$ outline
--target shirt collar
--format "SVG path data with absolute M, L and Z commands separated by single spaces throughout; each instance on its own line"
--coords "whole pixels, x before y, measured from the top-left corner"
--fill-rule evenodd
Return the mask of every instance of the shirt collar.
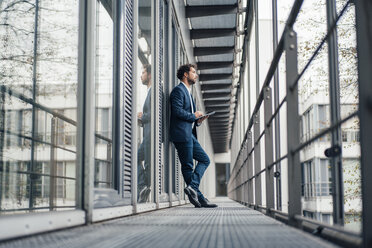
M 185 83 L 181 82 L 186 88 L 188 91 L 190 95 L 191 93 L 191 86 L 190 88 L 188 87 L 187 86 Z

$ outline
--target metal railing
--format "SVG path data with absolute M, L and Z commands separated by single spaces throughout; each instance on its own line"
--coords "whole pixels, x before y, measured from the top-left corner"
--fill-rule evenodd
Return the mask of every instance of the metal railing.
M 317 185 L 302 185 L 301 180 L 301 173 L 300 152 L 310 144 L 327 135 L 331 135 L 332 147 L 329 149 L 337 149 L 341 137 L 337 137 L 337 132 L 341 131 L 341 125 L 355 117 L 360 117 L 360 110 L 355 111 L 344 118 L 332 119 L 329 127 L 322 129 L 317 133 L 301 142 L 299 125 L 300 121 L 298 107 L 298 85 L 299 81 L 327 42 L 330 50 L 338 43 L 330 43 L 335 37 L 337 24 L 353 2 L 348 0 L 336 17 L 328 22 L 328 31 L 316 48 L 302 70 L 298 73 L 297 50 L 297 35 L 293 28 L 294 24 L 302 6 L 303 0 L 295 0 L 285 26 L 284 30 L 276 49 L 252 113 L 235 162 L 228 185 L 228 193 L 229 197 L 258 210 L 264 211 L 268 215 L 281 220 L 293 226 L 301 227 L 344 246 L 357 247 L 369 241 L 362 241 L 361 235 L 343 229 L 343 190 L 342 171 L 335 159 L 332 163 L 332 183 L 324 185 L 320 184 L 321 189 L 317 190 Z M 309 219 L 302 216 L 301 196 L 304 191 L 322 195 L 323 190 L 333 197 L 333 217 L 336 225 L 332 226 Z M 288 213 L 282 212 L 279 206 L 275 209 L 274 198 L 274 177 L 281 177 L 278 171 L 274 172 L 274 166 L 280 164 L 283 160 L 287 160 L 288 166 Z M 278 114 L 286 102 L 287 112 L 287 145 L 288 153 L 274 159 L 273 121 L 280 115 Z M 286 95 L 273 111 L 272 106 L 272 94 L 270 85 L 275 74 L 278 69 L 280 58 L 284 52 L 286 56 L 285 66 L 286 72 Z M 264 174 L 266 178 L 266 206 L 262 206 L 261 179 Z M 260 153 L 260 142 L 265 139 L 264 145 L 265 153 L 265 168 L 261 168 Z M 264 111 L 264 130 L 260 133 L 260 110 L 263 105 Z M 339 108 L 339 101 L 338 106 L 334 106 L 334 99 L 338 95 L 330 86 L 331 96 L 331 108 Z M 338 61 L 330 57 L 330 71 Z M 327 2 L 327 9 L 336 11 L 334 6 Z M 247 62 L 246 53 L 243 53 L 242 63 Z M 243 47 L 247 49 L 249 40 L 246 38 Z M 332 157 L 342 158 L 340 154 L 336 152 Z M 330 80 L 332 84 L 339 83 L 332 80 L 333 75 Z M 363 23 L 367 28 L 371 28 L 368 24 Z M 364 227 L 364 232 L 369 232 Z M 366 0 L 364 5 L 368 5 Z

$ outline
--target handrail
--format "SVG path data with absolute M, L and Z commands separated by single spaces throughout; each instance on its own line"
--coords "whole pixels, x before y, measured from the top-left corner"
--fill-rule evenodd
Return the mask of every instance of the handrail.
M 347 121 L 357 116 L 359 112 L 357 111 L 356 111 L 351 114 L 343 119 L 337 122 L 333 125 L 325 129 L 306 142 L 303 143 L 298 147 L 294 150 L 290 152 L 295 153 L 297 153 L 298 152 L 311 143 L 315 141 L 330 132 L 336 128 L 340 126 Z M 270 169 L 270 168 L 284 159 L 287 158 L 288 154 L 286 154 L 271 164 L 266 168 L 266 167 L 262 169 L 258 172 L 237 186 L 236 188 L 245 183 L 257 177 L 268 169 Z M 235 175 L 231 177 L 231 178 L 235 179 L 238 175 L 238 174 Z
M 290 152 L 294 154 L 298 152 L 311 143 L 320 138 L 329 132 L 340 126 L 347 121 L 357 116 L 358 116 L 359 111 L 355 111 L 355 112 L 351 114 L 345 118 L 341 120 L 340 120 L 329 127 L 324 129 L 316 135 L 312 137 L 312 138 L 305 142 L 300 144 L 299 146 L 292 151 Z
M 8 86 L 2 85 L 0 87 L 0 92 L 5 93 L 6 93 L 11 96 L 14 96 L 19 99 L 23 101 L 52 115 L 66 122 L 75 126 L 76 127 L 77 126 L 77 122 L 45 106 L 35 102 L 32 98 L 29 98 L 22 94 L 9 88 Z M 96 137 L 105 141 L 112 144 L 112 140 L 102 135 L 95 133 L 95 137 Z M 36 142 L 40 142 L 42 141 L 38 141 Z
M 0 132 L 1 132 L 21 138 L 37 142 L 41 144 L 48 145 L 52 147 L 67 151 L 67 152 L 76 153 L 76 151 L 69 149 L 59 145 L 55 145 L 49 142 L 44 141 L 33 138 L 34 137 L 27 136 L 20 134 L 15 133 L 7 130 L 1 130 L 0 128 Z

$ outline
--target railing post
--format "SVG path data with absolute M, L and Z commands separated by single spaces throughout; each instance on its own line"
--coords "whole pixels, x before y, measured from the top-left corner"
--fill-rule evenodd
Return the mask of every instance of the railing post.
M 329 74 L 329 85 L 330 107 L 331 126 L 340 120 L 340 90 L 338 62 L 338 55 L 337 28 L 330 35 L 328 41 L 328 52 Z M 333 223 L 335 224 L 344 225 L 344 194 L 343 185 L 342 152 L 341 152 L 336 156 L 331 158 L 332 187 L 333 209 Z M 327 11 L 327 24 L 329 30 L 335 21 L 337 16 L 336 4 L 336 0 L 326 1 Z M 342 145 L 341 138 L 341 126 L 340 126 L 332 131 L 332 147 L 341 146 Z
M 258 112 L 254 117 L 254 156 L 255 172 L 253 173 L 257 174 L 261 169 L 261 155 L 259 138 L 260 134 L 260 121 L 259 123 L 260 117 Z M 262 191 L 261 182 L 261 174 L 255 177 L 255 205 L 256 207 L 262 205 L 262 194 L 261 189 Z
M 80 0 L 80 10 L 79 26 L 82 27 L 79 32 L 79 58 L 78 65 L 79 70 L 78 75 L 78 94 L 77 124 L 78 122 L 77 131 L 78 135 L 77 144 L 77 169 L 76 173 L 77 177 L 76 191 L 77 207 L 83 209 L 86 213 L 86 223 L 91 223 L 93 218 L 94 184 L 94 168 L 95 162 L 94 158 L 95 140 L 95 82 L 96 30 L 96 1 L 84 1 Z
M 247 160 L 248 174 L 248 179 L 252 177 L 253 175 L 253 167 L 252 158 L 252 154 L 253 153 L 249 154 L 252 148 L 252 132 L 250 131 L 248 131 L 247 140 L 247 150 L 248 156 Z M 253 194 L 253 180 L 249 180 L 248 183 L 248 204 L 252 204 L 254 203 Z
M 248 139 L 246 139 L 244 143 L 244 150 L 243 157 L 244 163 L 243 178 L 244 182 L 245 180 L 244 189 L 244 201 L 246 205 L 248 202 L 248 181 L 247 181 L 249 177 L 248 176 L 248 159 L 247 161 L 248 155 L 248 150 L 247 145 Z
M 265 130 L 265 159 L 266 173 L 265 171 L 266 177 L 266 205 L 267 209 L 274 208 L 274 175 L 273 171 L 275 166 L 268 167 L 273 163 L 273 130 L 272 125 L 268 123 L 272 115 L 272 92 L 270 87 L 266 87 L 264 91 L 264 108 Z M 269 213 L 269 211 L 266 212 Z
M 244 151 L 244 145 L 240 155 L 240 163 L 241 167 L 240 172 L 240 186 L 241 184 L 240 191 L 240 199 L 241 197 L 240 201 L 243 202 L 244 202 L 244 184 L 243 186 L 244 178 L 244 155 L 243 157 Z
M 288 198 L 289 204 L 288 208 L 289 224 L 294 226 L 298 224 L 295 219 L 295 215 L 301 215 L 301 168 L 299 154 L 291 152 L 300 144 L 299 131 L 299 125 L 300 121 L 298 109 L 298 89 L 297 84 L 292 86 L 298 74 L 297 51 L 297 35 L 292 28 L 285 31 L 285 38 L 286 68 L 286 77 L 287 99 L 287 135 L 288 157 Z
M 115 165 L 113 160 L 111 159 L 112 151 L 112 147 L 110 143 L 108 141 L 107 143 L 107 152 L 106 150 L 107 156 L 106 154 L 107 161 L 111 161 L 110 160 L 113 162 L 108 162 L 106 169 L 106 182 L 109 182 L 109 187 L 112 188 L 115 184 L 115 176 L 113 172 L 116 165 Z
M 358 0 L 360 1 L 355 1 L 357 34 L 358 70 L 359 100 L 360 141 L 361 149 L 361 173 L 362 195 L 362 220 L 363 226 L 362 230 L 363 243 L 363 247 L 372 247 L 372 210 L 372 199 L 370 195 L 372 191 L 372 180 L 371 182 L 372 170 L 371 164 L 372 158 L 372 139 L 371 141 L 372 133 L 371 125 L 372 123 L 372 72 L 371 68 L 372 60 L 372 19 L 370 14 L 372 11 L 372 2 L 368 0 Z

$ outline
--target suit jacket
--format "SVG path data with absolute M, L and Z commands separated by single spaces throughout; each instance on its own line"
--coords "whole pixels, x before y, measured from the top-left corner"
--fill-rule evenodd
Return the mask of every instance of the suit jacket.
M 186 142 L 191 139 L 193 134 L 196 138 L 196 122 L 192 130 L 192 125 L 196 120 L 195 116 L 192 112 L 189 94 L 188 90 L 184 84 L 181 83 L 175 87 L 172 91 L 170 97 L 171 110 L 170 125 L 170 140 L 174 142 Z M 192 103 L 195 112 L 196 110 L 195 103 L 192 98 Z
M 151 133 L 151 90 L 149 90 L 144 103 L 143 108 L 143 114 L 141 119 L 143 126 L 143 140 L 144 142 L 148 142 L 150 141 Z

